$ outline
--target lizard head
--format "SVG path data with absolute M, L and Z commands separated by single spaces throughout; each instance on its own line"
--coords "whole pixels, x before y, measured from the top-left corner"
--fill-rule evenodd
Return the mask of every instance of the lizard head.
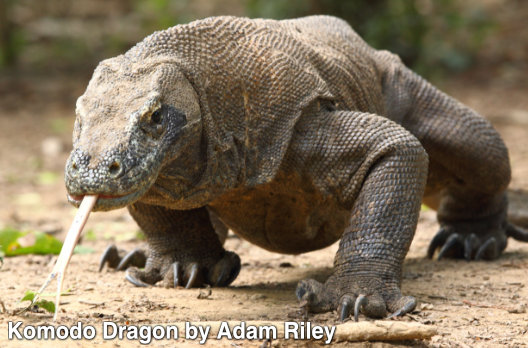
M 93 75 L 84 94 L 78 98 L 76 106 L 76 118 L 73 134 L 73 149 L 65 167 L 65 180 L 69 202 L 78 207 L 84 195 L 95 194 L 99 196 L 94 210 L 109 210 L 126 206 L 140 199 L 155 183 L 164 165 L 183 153 L 192 157 L 195 152 L 200 151 L 200 136 L 201 132 L 200 109 L 198 98 L 192 86 L 181 71 L 174 64 L 153 61 L 131 62 L 124 55 L 100 62 Z

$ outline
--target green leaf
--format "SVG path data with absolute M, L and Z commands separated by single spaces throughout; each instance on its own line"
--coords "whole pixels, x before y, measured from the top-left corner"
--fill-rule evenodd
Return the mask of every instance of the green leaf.
M 51 254 L 59 254 L 62 248 L 63 242 L 48 234 L 41 232 L 21 231 L 10 228 L 7 228 L 0 230 L 0 263 L 2 255 L 8 256 L 12 256 L 32 254 L 42 255 Z M 79 254 L 89 254 L 94 252 L 94 249 L 83 245 L 77 245 L 74 250 L 74 253 Z M 30 244 L 28 246 L 27 244 L 29 240 Z
M 35 303 L 37 306 L 42 308 L 51 313 L 55 313 L 55 306 L 54 302 L 41 299 L 43 300 L 40 300 Z
M 7 254 L 7 251 L 13 243 L 16 243 L 16 240 L 24 235 L 24 233 L 22 232 L 8 227 L 1 230 L 0 231 L 0 249 L 2 252 Z
M 45 255 L 46 254 L 59 254 L 63 243 L 54 237 L 42 232 L 36 232 L 20 231 L 10 228 L 6 228 L 0 231 L 0 250 L 5 253 L 6 256 L 11 256 L 33 254 Z M 27 242 L 21 238 L 23 238 L 32 242 L 27 246 Z
M 23 298 L 19 301 L 21 302 L 26 301 L 33 301 L 34 297 L 35 297 L 35 293 L 33 291 L 27 290 Z
M 51 313 L 55 313 L 55 306 L 54 302 L 42 299 L 38 301 L 33 304 L 37 306 L 41 308 L 42 308 Z M 28 290 L 20 301 L 21 302 L 26 301 L 30 301 L 31 303 L 34 299 L 36 294 L 32 291 Z

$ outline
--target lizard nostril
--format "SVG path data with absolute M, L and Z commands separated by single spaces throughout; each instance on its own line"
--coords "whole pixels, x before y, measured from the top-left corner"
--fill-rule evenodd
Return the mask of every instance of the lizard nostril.
M 121 171 L 121 166 L 119 162 L 120 161 L 114 160 L 109 167 L 109 171 L 111 175 L 118 175 Z
M 78 169 L 78 168 L 77 164 L 74 160 L 71 165 L 71 167 L 73 171 L 77 171 Z

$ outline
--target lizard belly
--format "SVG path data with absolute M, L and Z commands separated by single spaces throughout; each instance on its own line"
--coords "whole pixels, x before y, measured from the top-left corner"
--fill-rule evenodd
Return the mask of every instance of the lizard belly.
M 312 187 L 307 187 L 300 182 L 300 178 L 294 176 L 280 178 L 269 183 L 249 189 L 237 189 L 223 195 L 210 204 L 210 208 L 214 210 L 223 222 L 238 235 L 252 243 L 270 251 L 291 254 L 296 254 L 323 248 L 333 243 L 341 237 L 350 216 L 349 212 L 341 208 L 330 198 L 326 198 Z

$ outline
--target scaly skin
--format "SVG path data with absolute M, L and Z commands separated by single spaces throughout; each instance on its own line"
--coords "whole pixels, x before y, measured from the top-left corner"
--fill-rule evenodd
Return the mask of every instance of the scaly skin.
M 369 47 L 346 23 L 333 17 L 319 16 L 286 21 L 258 20 L 230 17 L 210 18 L 152 34 L 125 54 L 99 63 L 84 95 L 78 99 L 73 151 L 66 166 L 66 184 L 71 204 L 78 204 L 85 194 L 99 194 L 96 210 L 108 210 L 126 206 L 147 236 L 147 252 L 135 251 L 125 256 L 113 246 L 107 250 L 102 262 L 127 271 L 127 278 L 139 287 L 162 281 L 169 286 L 229 285 L 241 269 L 239 257 L 221 247 L 227 227 L 251 242 L 272 251 L 294 254 L 322 248 L 341 238 L 331 277 L 323 284 L 310 280 L 300 281 L 296 294 L 309 312 L 337 310 L 341 320 L 360 311 L 369 316 L 401 315 L 415 309 L 415 298 L 401 295 L 400 286 L 403 260 L 412 240 L 422 199 L 437 209 L 442 229 L 430 245 L 430 257 L 441 246 L 439 257 L 497 258 L 505 247 L 508 235 L 528 241 L 528 234 L 508 223 L 505 190 L 511 177 L 507 150 L 496 131 L 483 117 L 442 93 L 405 67 L 395 55 Z

